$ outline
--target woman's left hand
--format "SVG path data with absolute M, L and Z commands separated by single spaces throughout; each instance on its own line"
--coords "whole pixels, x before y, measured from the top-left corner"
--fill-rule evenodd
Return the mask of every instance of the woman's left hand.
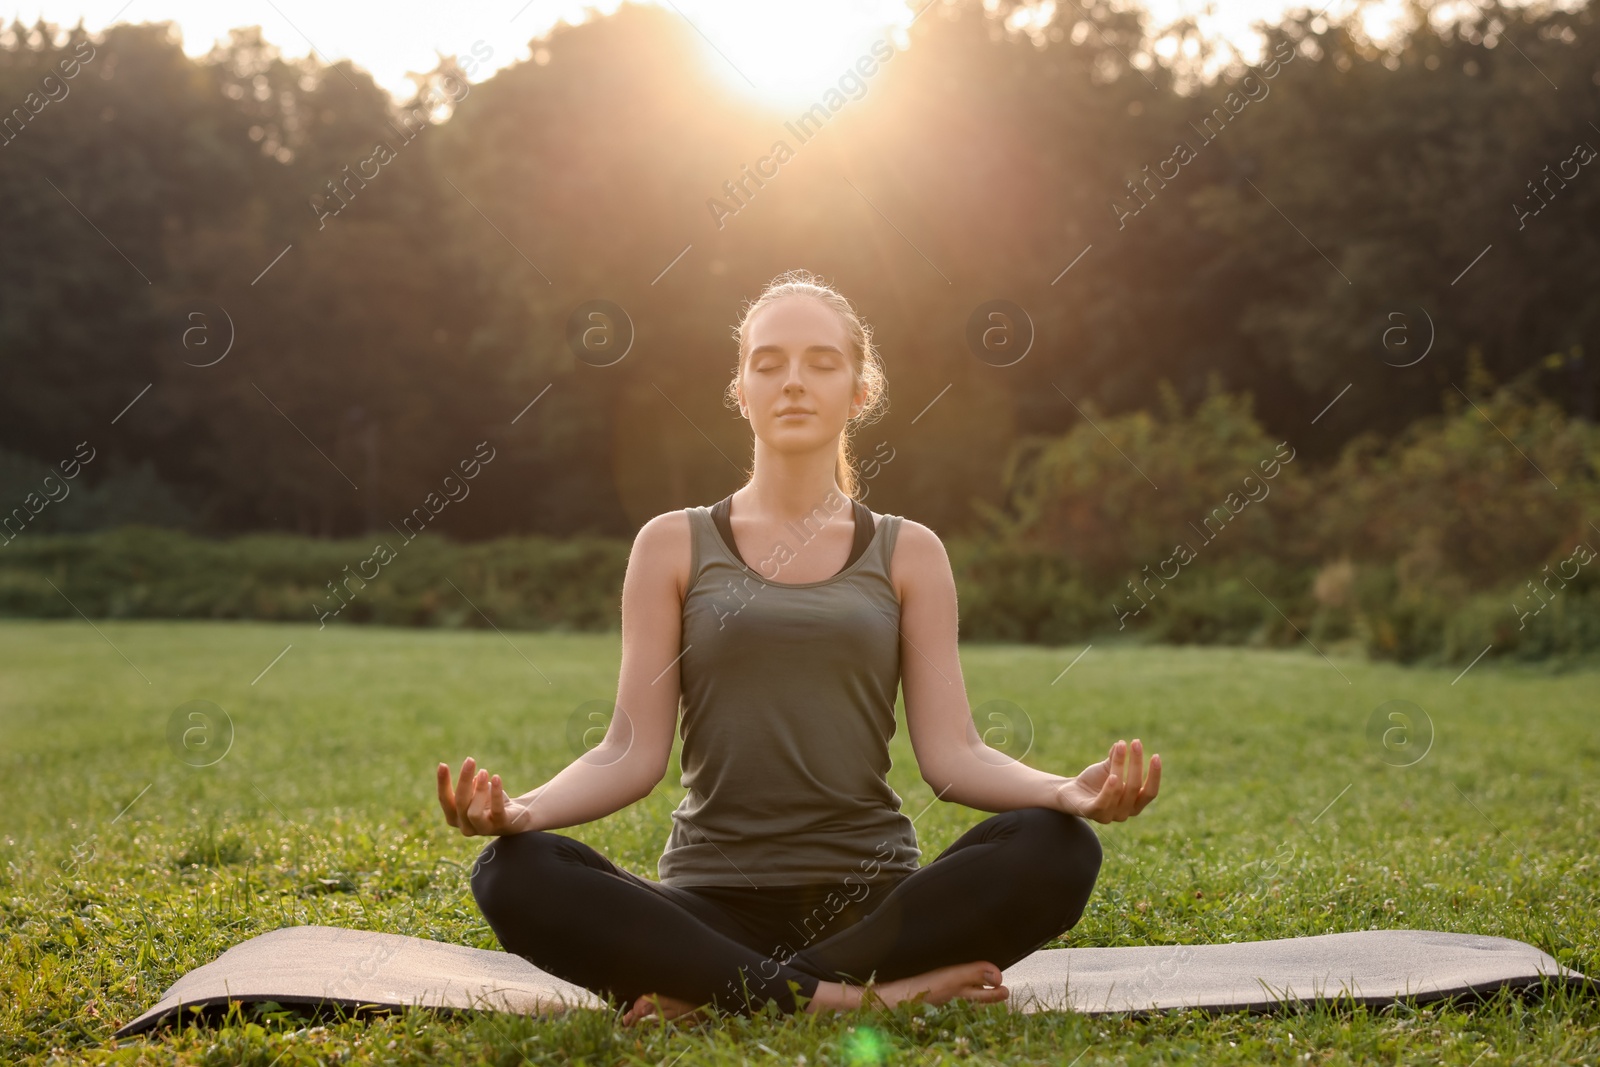
M 1061 810 L 1103 823 L 1123 821 L 1140 813 L 1158 794 L 1161 768 L 1159 754 L 1152 755 L 1146 776 L 1141 741 L 1136 738 L 1129 744 L 1121 739 L 1113 744 L 1106 759 L 1092 765 L 1059 787 L 1056 794 L 1057 806 Z

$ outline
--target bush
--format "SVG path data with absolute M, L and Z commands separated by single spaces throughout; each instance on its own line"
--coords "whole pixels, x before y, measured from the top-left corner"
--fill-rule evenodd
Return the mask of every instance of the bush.
M 1062 644 L 1081 640 L 1103 629 L 1115 617 L 1106 598 L 1094 598 L 1079 580 L 1068 575 L 1064 560 L 1041 551 L 1009 552 L 991 542 L 953 539 L 946 545 L 956 577 L 961 638 L 978 640 Z
M 24 531 L 30 534 L 82 532 L 134 523 L 183 530 L 196 528 L 197 516 L 170 485 L 161 480 L 149 460 L 132 467 L 118 466 L 114 458 L 99 462 L 112 464 L 105 474 L 88 467 L 79 478 L 63 479 L 59 470 L 44 463 L 0 449 L 0 502 L 5 500 L 11 525 L 0 536 L 0 543 Z M 37 511 L 26 506 L 30 496 Z
M 1391 445 L 1359 437 L 1325 470 L 1295 458 L 1293 442 L 1273 442 L 1252 416 L 1250 398 L 1222 395 L 1212 382 L 1211 394 L 1187 417 L 1164 382 L 1165 415 L 1095 416 L 1057 438 L 1029 438 L 1007 461 L 1007 508 L 978 505 L 987 529 L 949 542 L 963 638 L 1065 645 L 1110 633 L 1172 643 L 1296 644 L 1353 641 L 1378 660 L 1465 664 L 1480 656 L 1563 661 L 1600 652 L 1600 431 L 1513 386 L 1447 406 L 1447 414 L 1417 423 Z M 29 616 L 161 617 L 234 618 L 460 627 L 555 628 L 615 630 L 629 544 L 615 539 L 508 538 L 464 546 L 427 533 L 408 543 L 390 534 L 337 542 L 272 533 L 213 542 L 170 530 L 136 526 L 90 534 L 48 534 L 33 528 L 0 546 L 0 614 Z
M 1595 532 L 1585 524 L 1600 516 L 1600 431 L 1582 420 L 1569 418 L 1549 400 L 1523 397 L 1520 388 L 1509 386 L 1470 404 L 1452 388 L 1444 394 L 1447 414 L 1413 423 L 1397 441 L 1385 446 L 1368 434 L 1351 441 L 1334 467 L 1322 475 L 1310 526 L 1322 557 L 1344 556 L 1365 563 L 1398 563 L 1403 592 L 1425 584 L 1450 585 L 1440 593 L 1448 600 L 1461 601 L 1468 592 L 1501 589 L 1521 582 Z
M 619 595 L 629 544 L 616 539 L 554 540 L 540 537 L 508 538 L 464 546 L 427 533 L 407 542 L 392 533 L 367 540 L 328 541 L 283 534 L 260 534 L 218 542 L 175 531 L 136 526 L 89 534 L 23 535 L 0 550 L 0 616 L 65 617 L 82 610 L 88 617 L 252 619 L 481 628 L 494 624 L 505 628 L 604 631 L 619 628 Z M 388 546 L 387 562 L 380 562 L 376 545 Z
M 1212 392 L 1189 417 L 1181 414 L 1163 382 L 1168 417 L 1094 415 L 1056 439 L 1034 438 L 1017 447 L 1006 468 L 1007 508 L 978 505 L 989 530 L 952 559 L 961 592 L 962 633 L 991 639 L 1067 643 L 1105 632 L 1137 631 L 1148 639 L 1180 643 L 1290 643 L 1356 640 L 1374 659 L 1465 664 L 1481 654 L 1525 659 L 1570 658 L 1600 652 L 1600 561 L 1576 562 L 1600 543 L 1600 435 L 1595 428 L 1513 384 L 1468 402 L 1451 389 L 1443 416 L 1419 421 L 1388 446 L 1369 435 L 1352 441 L 1335 464 L 1320 471 L 1292 458 L 1292 442 L 1274 444 L 1252 416 L 1250 399 Z M 1513 597 L 1534 608 L 1533 582 L 1553 577 L 1560 566 L 1560 592 L 1532 623 L 1511 606 Z
M 1059 438 L 1027 438 L 1011 453 L 1003 473 L 1009 511 L 977 504 L 989 527 L 986 535 L 1013 552 L 1041 552 L 1057 558 L 1069 573 L 1097 593 L 1156 572 L 1182 545 L 1209 567 L 1225 560 L 1268 558 L 1292 562 L 1308 552 L 1297 526 L 1309 507 L 1313 478 L 1291 442 L 1272 440 L 1251 414 L 1252 397 L 1220 393 L 1213 378 L 1210 393 L 1191 415 L 1183 416 L 1169 384 L 1161 383 L 1168 418 L 1161 422 L 1143 411 L 1116 417 L 1097 417 L 1089 401 L 1087 418 Z

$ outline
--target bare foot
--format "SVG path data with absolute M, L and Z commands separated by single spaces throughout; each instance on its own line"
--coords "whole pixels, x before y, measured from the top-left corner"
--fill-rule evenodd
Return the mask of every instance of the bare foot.
M 1000 983 L 1002 975 L 999 968 L 985 960 L 937 968 L 923 974 L 872 986 L 868 999 L 874 1004 L 889 1007 L 908 1001 L 940 1006 L 955 998 L 977 1002 L 995 1002 L 1007 999 L 1010 991 Z M 823 981 L 805 1010 L 815 1012 L 828 1008 L 843 1010 L 860 1006 L 865 992 L 862 987 Z
M 859 1007 L 865 997 L 875 1006 L 890 1007 L 908 1001 L 939 1006 L 957 998 L 981 1003 L 1002 1001 L 1008 998 L 1009 990 L 1001 983 L 1001 969 L 983 960 L 935 969 L 923 974 L 872 986 L 869 994 L 863 987 L 833 982 L 819 982 L 815 995 L 805 1006 L 806 1012 L 817 1013 L 824 1009 L 845 1010 Z M 623 1019 L 623 1025 L 632 1025 L 648 1017 L 657 1016 L 664 1021 L 678 1019 L 688 1023 L 699 1023 L 708 1020 L 706 1007 L 656 993 L 639 997 Z
M 623 1025 L 632 1025 L 650 1016 L 658 1016 L 662 1021 L 680 1019 L 687 1023 L 707 1022 L 708 1016 L 703 1008 L 679 999 L 657 994 L 648 994 L 639 997 L 623 1018 Z

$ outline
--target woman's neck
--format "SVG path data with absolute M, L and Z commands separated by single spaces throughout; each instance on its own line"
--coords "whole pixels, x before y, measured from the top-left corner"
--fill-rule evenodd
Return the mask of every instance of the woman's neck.
M 755 458 L 755 473 L 748 484 L 734 493 L 744 515 L 754 514 L 775 522 L 797 522 L 821 509 L 825 512 L 839 512 L 847 499 L 835 476 L 836 456 L 762 456 L 759 449 Z

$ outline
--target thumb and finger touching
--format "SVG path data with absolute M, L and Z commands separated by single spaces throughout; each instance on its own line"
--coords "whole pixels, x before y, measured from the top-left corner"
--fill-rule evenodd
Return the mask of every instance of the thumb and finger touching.
M 499 774 L 491 778 L 490 787 L 489 821 L 496 831 L 507 829 L 506 797 Z
M 490 788 L 488 772 L 480 769 L 475 776 L 473 782 L 473 794 L 470 807 L 471 824 L 475 834 L 489 834 L 493 829 L 489 816 Z
M 1131 745 L 1119 740 L 1111 746 L 1108 756 L 1101 766 L 1106 768 L 1106 777 L 1090 806 L 1093 817 L 1103 817 L 1101 821 L 1119 821 L 1142 811 L 1158 794 L 1161 767 L 1158 754 L 1150 757 L 1149 772 L 1146 776 L 1142 742 L 1136 738 Z
M 470 757 L 463 763 L 459 777 L 453 783 L 449 764 L 439 763 L 436 772 L 438 798 L 447 823 L 461 830 L 464 836 L 505 833 L 523 812 L 507 797 L 501 777 L 478 767 L 475 760 Z
M 464 761 L 455 790 L 455 803 L 458 814 L 464 825 L 469 817 L 469 811 L 476 787 L 476 761 L 470 757 Z
M 1133 743 L 1129 753 L 1129 771 L 1128 784 L 1131 790 L 1131 796 L 1137 796 L 1144 783 L 1144 760 L 1142 742 L 1136 738 Z

